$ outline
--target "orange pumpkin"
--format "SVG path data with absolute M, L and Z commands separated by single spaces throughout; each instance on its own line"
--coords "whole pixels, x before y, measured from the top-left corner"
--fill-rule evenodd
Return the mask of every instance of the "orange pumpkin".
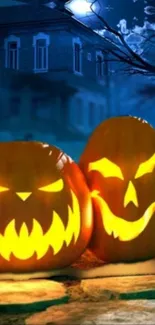
M 92 230 L 92 205 L 89 191 L 79 167 L 65 154 L 59 149 L 53 146 L 37 142 L 9 142 L 7 143 L 0 143 L 0 247 L 0 272 L 14 272 L 12 273 L 43 271 L 65 267 L 76 261 L 83 252 L 88 244 Z
M 113 262 L 145 260 L 150 258 L 155 257 L 155 130 L 146 122 L 140 119 L 129 116 L 125 117 L 117 117 L 108 119 L 98 126 L 90 138 L 82 155 L 79 164 L 86 178 L 91 191 L 94 208 L 94 231 L 90 245 L 90 249 L 101 259 L 108 262 Z

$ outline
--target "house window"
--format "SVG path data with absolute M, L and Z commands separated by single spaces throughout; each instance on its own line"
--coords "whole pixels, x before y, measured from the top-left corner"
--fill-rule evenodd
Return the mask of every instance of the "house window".
M 42 97 L 38 98 L 35 97 L 32 99 L 31 114 L 32 119 L 47 119 L 51 118 L 51 113 L 50 108 L 47 102 L 46 98 Z
M 76 98 L 76 125 L 79 126 L 83 126 L 83 106 L 82 99 L 80 98 Z
M 31 109 L 31 115 L 32 119 L 35 119 L 37 115 L 38 108 L 39 104 L 39 99 L 37 98 L 32 98 Z
M 70 122 L 75 128 L 76 129 L 83 129 L 84 125 L 84 103 L 82 98 L 78 97 L 73 97 L 70 103 Z
M 105 117 L 105 109 L 104 105 L 100 104 L 99 107 L 99 123 L 103 121 Z
M 75 67 L 75 71 L 80 73 L 81 71 L 81 53 L 80 55 L 81 49 L 80 44 L 76 43 L 74 45 L 74 57 L 75 63 L 74 61 Z
M 75 73 L 81 74 L 82 72 L 82 45 L 80 40 L 78 39 L 74 39 L 73 44 L 73 69 Z
M 92 57 L 91 53 L 87 53 L 87 57 L 88 61 L 92 61 Z
M 17 70 L 17 54 L 18 56 L 17 52 L 18 52 L 17 42 L 9 42 L 8 45 L 8 68 Z
M 34 71 L 37 72 L 46 72 L 48 69 L 48 55 L 49 39 L 49 35 L 42 33 L 40 33 L 33 37 L 34 56 Z
M 88 118 L 89 127 L 92 128 L 94 127 L 96 118 L 95 113 L 95 103 L 91 102 L 89 103 Z
M 19 116 L 20 112 L 20 106 L 21 102 L 19 97 L 14 97 L 10 98 L 10 113 L 11 117 L 15 117 Z
M 45 39 L 41 39 L 36 41 L 36 69 L 39 70 L 46 70 L 47 68 L 47 50 L 46 41 Z
M 11 69 L 18 70 L 19 68 L 19 54 L 20 42 L 20 38 L 17 37 L 13 35 L 12 35 L 5 39 L 4 47 L 5 49 L 5 67 Z
M 96 55 L 96 73 L 97 77 L 101 78 L 103 75 L 103 55 L 99 52 L 97 52 Z

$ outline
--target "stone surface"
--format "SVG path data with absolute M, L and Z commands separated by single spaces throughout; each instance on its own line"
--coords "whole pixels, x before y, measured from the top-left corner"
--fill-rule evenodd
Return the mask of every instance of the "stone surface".
M 25 319 L 29 317 L 30 317 L 31 314 L 29 313 L 24 313 L 20 314 L 18 313 L 14 314 L 6 313 L 0 313 L 0 324 L 5 325 L 25 325 Z
M 17 312 L 43 310 L 52 305 L 67 302 L 68 298 L 64 284 L 53 281 L 47 280 L 30 280 L 28 281 L 0 281 L 0 312 L 4 311 L 13 312 Z
M 25 320 L 26 325 L 47 325 L 45 324 L 60 325 L 98 325 L 111 324 L 109 325 L 118 324 L 154 324 L 155 320 L 155 301 L 150 300 L 149 302 L 145 300 L 140 301 L 117 301 L 91 302 L 73 302 L 69 304 L 61 306 L 56 307 L 56 306 L 48 308 L 46 311 L 32 315 Z
M 155 299 L 155 284 L 155 275 L 150 276 L 130 276 L 102 278 L 83 280 L 76 280 L 66 277 L 53 278 L 56 281 L 48 280 L 34 280 L 15 282 L 11 281 L 7 281 L 7 286 L 5 281 L 0 281 L 0 324 L 9 325 L 61 325 L 101 325 L 107 324 L 111 325 L 122 324 L 155 324 Z M 103 262 L 99 261 L 87 251 L 74 266 L 86 270 L 92 267 L 103 265 Z M 14 298 L 14 305 L 10 300 Z M 2 285 L 2 295 L 1 292 L 1 283 Z
M 120 324 L 154 324 L 155 318 L 155 300 L 151 299 L 153 293 L 155 293 L 155 276 L 137 276 L 133 277 L 123 277 L 99 279 L 94 279 L 78 281 L 69 281 L 65 282 L 67 292 L 70 297 L 69 303 L 65 305 L 51 307 L 44 311 L 30 316 L 25 321 L 27 325 L 43 325 L 47 324 L 58 325 L 73 325 L 71 324 L 80 325 L 85 325 Z M 123 299 L 135 299 L 128 301 L 129 300 L 124 301 Z M 146 299 L 140 300 L 141 296 Z
M 68 285 L 67 290 L 69 296 L 71 301 L 96 301 L 116 299 L 155 299 L 155 275 L 151 276 L 141 276 L 115 277 L 105 278 L 91 279 L 79 281 L 73 281 Z
M 107 297 L 107 299 L 114 298 L 124 298 L 125 300 L 126 296 L 128 299 L 133 296 L 135 298 L 148 298 L 150 294 L 151 295 L 155 298 L 155 277 L 154 275 L 152 276 L 139 276 L 117 277 L 105 278 L 86 280 L 82 280 L 80 285 L 81 287 L 83 292 L 85 293 L 90 297 L 95 297 L 99 300 Z
M 13 281 L 1 281 L 0 284 L 0 304 L 9 303 L 9 304 L 14 303 L 28 303 L 47 300 L 56 299 L 60 298 L 66 295 L 66 291 L 65 287 L 62 283 L 54 282 L 56 281 L 44 280 L 31 280 L 29 281 L 21 281 L 17 282 Z

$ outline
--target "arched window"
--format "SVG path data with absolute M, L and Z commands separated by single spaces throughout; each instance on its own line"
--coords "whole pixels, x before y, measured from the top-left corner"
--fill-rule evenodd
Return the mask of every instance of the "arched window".
M 89 128 L 91 129 L 95 126 L 96 114 L 96 109 L 95 105 L 96 106 L 94 102 L 90 101 L 92 102 L 89 102 L 88 118 L 88 120 Z
M 34 57 L 34 71 L 37 72 L 44 72 L 48 71 L 48 49 L 50 41 L 50 36 L 44 33 L 38 33 L 37 35 L 33 36 Z
M 11 69 L 18 70 L 19 68 L 19 56 L 20 42 L 20 38 L 14 35 L 10 35 L 9 37 L 5 39 L 4 43 L 5 55 L 5 67 Z
M 75 116 L 76 124 L 77 126 L 82 127 L 84 126 L 84 110 L 82 98 L 78 97 L 76 99 L 76 106 L 75 104 L 76 108 Z
M 103 76 L 103 71 L 104 73 L 103 69 L 104 63 L 104 58 L 102 52 L 98 51 L 96 53 L 96 75 L 98 78 L 102 78 Z
M 73 41 L 73 69 L 74 73 L 81 74 L 82 74 L 82 43 L 79 38 L 74 38 Z

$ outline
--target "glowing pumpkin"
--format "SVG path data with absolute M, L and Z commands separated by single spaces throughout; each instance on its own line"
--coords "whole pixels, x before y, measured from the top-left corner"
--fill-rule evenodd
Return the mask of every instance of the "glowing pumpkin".
M 82 155 L 79 164 L 86 177 L 89 186 L 91 190 L 94 209 L 94 231 L 90 245 L 90 249 L 101 259 L 108 262 L 132 261 L 143 260 L 155 257 L 155 130 L 147 123 L 140 119 L 129 116 L 108 119 L 98 126 L 90 138 Z
M 79 167 L 66 155 L 59 149 L 53 146 L 36 142 L 10 142 L 6 143 L 0 143 L 0 248 L 0 272 L 25 272 L 44 271 L 58 268 L 62 268 L 72 263 L 82 254 L 86 247 L 90 238 L 92 230 L 92 205 L 89 191 Z

